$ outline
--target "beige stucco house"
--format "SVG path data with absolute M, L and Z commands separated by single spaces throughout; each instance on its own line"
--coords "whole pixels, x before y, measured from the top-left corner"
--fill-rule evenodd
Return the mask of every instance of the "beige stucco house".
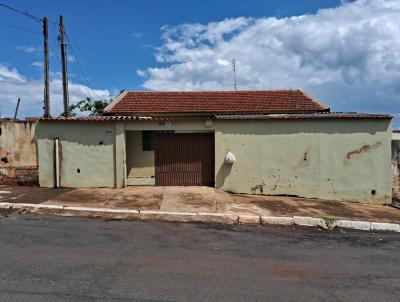
M 330 113 L 329 108 L 301 90 L 270 90 L 266 91 L 146 92 L 124 92 L 106 108 L 106 115 L 98 117 L 40 119 L 37 130 L 37 140 L 39 160 L 39 180 L 42 187 L 123 187 L 129 185 L 207 185 L 231 192 L 256 194 L 287 195 L 382 204 L 391 203 L 391 117 L 387 115 L 348 113 Z M 228 152 L 230 161 L 226 161 Z

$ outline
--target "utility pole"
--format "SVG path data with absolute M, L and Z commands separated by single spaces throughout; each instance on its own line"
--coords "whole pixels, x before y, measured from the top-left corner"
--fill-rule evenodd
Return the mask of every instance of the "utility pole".
M 48 39 L 48 21 L 47 17 L 43 17 L 43 25 L 44 47 L 44 117 L 46 118 L 50 117 L 50 109 L 49 92 L 50 94 L 49 85 L 49 60 Z
M 16 120 L 17 116 L 20 103 L 20 99 L 19 97 L 17 103 L 14 116 L 14 120 Z
M 64 117 L 68 117 L 69 115 L 69 103 L 68 84 L 67 63 L 66 45 L 64 37 L 65 33 L 64 30 L 64 26 L 63 17 L 61 14 L 60 19 L 59 29 L 60 31 L 60 37 L 59 37 L 61 49 L 62 69 L 63 92 L 64 114 L 63 112 Z

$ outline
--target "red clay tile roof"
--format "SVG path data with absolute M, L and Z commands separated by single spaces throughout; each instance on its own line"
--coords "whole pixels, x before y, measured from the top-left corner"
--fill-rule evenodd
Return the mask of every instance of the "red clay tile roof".
M 124 92 L 106 108 L 106 112 L 110 114 L 140 114 L 144 113 L 149 115 L 154 114 L 198 114 L 205 113 L 210 114 L 214 113 L 227 114 L 252 113 L 262 114 L 271 113 L 308 113 L 324 111 L 328 111 L 330 109 L 303 91 L 299 90 L 260 90 L 238 91 L 202 91 L 180 92 Z

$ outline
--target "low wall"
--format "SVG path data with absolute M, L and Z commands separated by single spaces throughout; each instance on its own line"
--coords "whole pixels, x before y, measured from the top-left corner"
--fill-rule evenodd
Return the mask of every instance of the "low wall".
M 0 184 L 23 185 L 38 185 L 38 166 L 37 161 L 36 138 L 35 134 L 37 122 L 35 121 L 22 121 L 0 120 Z
M 59 185 L 63 187 L 116 187 L 115 176 L 117 172 L 115 164 L 116 158 L 115 142 L 116 128 L 114 123 L 80 123 L 44 122 L 40 121 L 37 129 L 39 157 L 39 178 L 40 186 L 45 187 L 55 187 L 55 157 L 54 140 L 57 138 L 59 142 Z
M 392 140 L 392 154 L 391 152 L 392 158 L 392 173 L 393 171 L 392 178 L 393 176 L 392 181 L 393 185 L 392 194 L 393 201 L 396 203 L 400 203 L 400 140 Z

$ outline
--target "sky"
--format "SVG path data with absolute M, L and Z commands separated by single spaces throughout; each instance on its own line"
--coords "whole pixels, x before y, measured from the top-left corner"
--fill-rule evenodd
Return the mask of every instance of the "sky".
M 332 111 L 351 111 L 375 113 L 391 113 L 395 118 L 395 127 L 400 126 L 400 28 L 400 0 L 359 0 L 355 1 L 323 0 L 270 0 L 211 0 L 193 1 L 185 0 L 110 1 L 0 0 L 1 2 L 39 18 L 46 16 L 50 19 L 49 33 L 51 84 L 51 113 L 56 117 L 62 110 L 62 95 L 60 49 L 57 39 L 59 15 L 63 14 L 67 38 L 70 102 L 76 102 L 84 98 L 107 99 L 114 97 L 122 90 L 233 90 L 232 58 L 236 61 L 238 89 L 275 89 L 302 88 L 330 107 Z M 34 20 L 0 6 L 0 108 L 2 117 L 12 116 L 18 97 L 22 98 L 19 117 L 43 115 L 43 52 L 42 25 Z

